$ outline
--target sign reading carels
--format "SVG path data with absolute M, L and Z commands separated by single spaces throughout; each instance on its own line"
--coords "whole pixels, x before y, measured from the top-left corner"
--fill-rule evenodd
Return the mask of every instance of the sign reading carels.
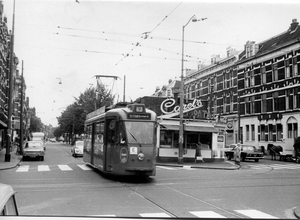
M 176 105 L 176 103 L 175 99 L 171 98 L 168 98 L 162 102 L 160 107 L 162 112 L 165 114 L 179 113 L 180 109 L 180 106 Z M 186 104 L 183 105 L 183 111 L 184 113 L 197 109 L 201 107 L 203 107 L 203 105 L 201 100 L 194 99 L 193 102 Z M 173 106 L 173 109 L 169 111 L 168 109 L 172 108 Z

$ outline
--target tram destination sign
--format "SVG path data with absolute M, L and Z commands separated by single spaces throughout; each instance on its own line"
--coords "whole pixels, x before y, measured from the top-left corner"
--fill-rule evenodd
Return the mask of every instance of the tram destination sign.
M 128 113 L 128 119 L 135 119 L 146 120 L 150 120 L 151 118 L 151 114 L 144 114 L 132 113 Z

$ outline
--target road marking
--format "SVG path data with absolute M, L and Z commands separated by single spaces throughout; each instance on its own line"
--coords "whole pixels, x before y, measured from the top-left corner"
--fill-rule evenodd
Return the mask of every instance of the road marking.
M 173 167 L 163 166 L 156 166 L 157 168 L 169 170 L 176 170 L 179 168 L 174 167 L 176 168 Z
M 76 165 L 79 167 L 83 170 L 92 170 L 92 168 L 85 164 L 80 164 L 82 165 Z
M 193 211 L 191 212 L 190 213 L 200 218 L 227 218 L 213 211 Z
M 72 171 L 73 169 L 67 165 L 58 165 L 59 168 L 63 171 Z
M 28 172 L 29 168 L 29 165 L 22 165 L 15 171 L 18 172 Z
M 50 171 L 50 169 L 48 165 L 39 165 L 38 167 L 38 171 Z
M 257 210 L 234 210 L 237 212 L 251 218 L 260 218 L 258 219 L 263 218 L 274 219 L 278 219 L 278 218 L 273 216 Z
M 172 217 L 165 213 L 140 213 L 142 214 L 138 214 L 142 217 L 150 217 L 148 218 L 157 217 L 155 218 L 160 217 Z
M 281 169 L 300 169 L 300 165 L 298 164 L 287 164 L 289 165 L 281 164 L 272 164 L 268 165 L 262 164 L 260 165 L 248 165 L 252 168 L 250 169 L 278 169 L 276 170 Z

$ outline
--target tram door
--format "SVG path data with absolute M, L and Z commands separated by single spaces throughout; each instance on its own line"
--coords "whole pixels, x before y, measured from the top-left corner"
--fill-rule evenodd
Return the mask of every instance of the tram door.
M 116 143 L 116 136 L 117 122 L 115 117 L 111 118 L 107 118 L 106 125 L 106 149 L 105 153 L 106 163 L 106 171 L 111 171 L 113 167 L 113 163 L 114 159 L 113 158 L 114 154 L 114 150 Z

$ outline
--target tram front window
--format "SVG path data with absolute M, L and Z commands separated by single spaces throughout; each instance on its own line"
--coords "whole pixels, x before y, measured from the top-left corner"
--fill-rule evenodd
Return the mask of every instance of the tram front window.
M 125 127 L 127 135 L 128 143 L 150 144 L 153 144 L 153 142 L 154 136 L 153 138 L 154 132 L 154 123 L 152 122 L 136 122 L 126 121 L 125 123 Z

